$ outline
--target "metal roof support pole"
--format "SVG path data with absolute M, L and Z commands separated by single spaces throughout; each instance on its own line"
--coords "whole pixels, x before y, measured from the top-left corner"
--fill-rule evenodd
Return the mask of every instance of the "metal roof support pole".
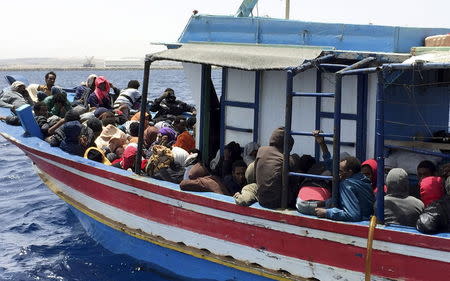
M 225 112 L 226 108 L 225 104 L 227 95 L 228 72 L 228 67 L 223 67 L 222 70 L 222 93 L 220 99 L 220 113 L 221 117 L 220 124 L 220 155 L 222 156 L 224 152 L 225 140 L 226 129 L 225 128 L 226 124 L 225 123 Z
M 209 160 L 209 142 L 210 138 L 209 136 L 210 128 L 210 115 L 211 111 L 210 106 L 210 101 L 211 95 L 210 91 L 211 87 L 210 83 L 211 79 L 211 65 L 202 64 L 201 77 L 201 90 L 200 113 L 200 142 L 199 146 L 202 153 L 204 164 Z
M 297 75 L 299 73 L 307 70 L 321 63 L 331 59 L 335 57 L 335 54 L 328 54 L 321 57 L 319 57 L 311 61 L 306 62 L 297 67 L 290 69 L 293 73 L 293 76 Z
M 376 206 L 376 216 L 379 223 L 384 223 L 384 87 L 383 80 L 384 78 L 383 71 L 379 71 L 377 74 L 378 82 L 377 88 L 376 107 L 376 126 L 375 130 L 376 134 L 375 145 L 375 153 L 377 164 L 377 183 Z
M 320 130 L 321 126 L 321 118 L 320 114 L 322 110 L 322 98 L 320 97 L 316 97 L 316 109 L 315 124 L 315 128 L 316 130 Z M 320 93 L 321 91 L 322 93 L 322 72 L 319 68 L 316 72 L 316 92 Z M 320 148 L 319 144 L 315 141 L 315 155 L 316 162 L 320 162 Z
M 335 86 L 334 123 L 333 146 L 333 168 L 332 175 L 333 173 L 332 188 L 332 198 L 333 206 L 336 207 L 337 205 L 339 193 L 339 184 L 340 180 L 339 176 L 340 148 L 341 123 L 341 108 L 342 86 L 342 76 L 337 72 L 335 78 Z
M 138 141 L 138 146 L 137 155 L 135 161 L 135 173 L 140 175 L 141 169 L 141 162 L 143 146 L 143 139 L 145 127 L 144 128 L 145 122 L 145 116 L 147 112 L 147 102 L 148 92 L 149 78 L 151 61 L 147 60 L 145 62 L 144 69 L 143 86 L 142 91 L 141 106 L 140 110 L 141 114 L 140 115 Z
M 255 84 L 254 105 L 254 111 L 253 138 L 253 142 L 258 143 L 259 135 L 259 120 L 260 92 L 260 84 L 262 71 L 259 70 L 255 72 Z
M 290 152 L 288 148 L 289 146 L 288 140 L 291 134 L 292 112 L 292 99 L 293 83 L 293 79 L 294 75 L 292 70 L 288 70 L 287 73 L 286 94 L 285 117 L 284 139 L 283 148 L 283 158 L 282 181 L 282 187 L 281 208 L 287 208 L 288 200 L 289 178 L 289 154 Z

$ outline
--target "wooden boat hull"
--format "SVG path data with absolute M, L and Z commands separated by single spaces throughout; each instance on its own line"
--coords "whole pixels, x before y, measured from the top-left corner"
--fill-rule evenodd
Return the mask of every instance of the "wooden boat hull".
M 303 216 L 294 211 L 281 212 L 265 209 L 259 206 L 243 207 L 235 205 L 232 198 L 216 194 L 196 193 L 180 191 L 177 185 L 141 176 L 65 153 L 57 148 L 52 148 L 36 138 L 26 138 L 18 134 L 11 135 L 2 133 L 4 137 L 24 151 L 35 164 L 40 175 L 49 188 L 68 203 L 90 235 L 113 252 L 123 253 L 148 262 L 164 273 L 196 279 L 229 280 L 287 280 L 307 278 L 316 278 L 322 280 L 362 280 L 364 276 L 364 261 L 366 250 L 367 223 L 343 223 Z M 401 230 L 389 227 L 383 227 L 376 230 L 375 235 L 372 265 L 372 280 L 396 279 L 401 280 L 446 280 L 450 273 L 450 240 L 448 235 L 434 236 L 424 235 L 408 228 Z

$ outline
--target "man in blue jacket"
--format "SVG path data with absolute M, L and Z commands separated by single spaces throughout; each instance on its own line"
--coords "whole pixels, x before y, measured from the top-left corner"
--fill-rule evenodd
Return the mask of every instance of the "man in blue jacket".
M 361 167 L 360 161 L 354 157 L 347 157 L 340 162 L 339 174 L 340 178 L 338 207 L 330 208 L 331 200 L 324 201 L 321 205 L 328 208 L 316 208 L 315 212 L 318 217 L 325 217 L 329 219 L 343 221 L 359 221 L 368 220 L 373 213 L 373 205 L 375 200 L 369 179 L 360 173 Z

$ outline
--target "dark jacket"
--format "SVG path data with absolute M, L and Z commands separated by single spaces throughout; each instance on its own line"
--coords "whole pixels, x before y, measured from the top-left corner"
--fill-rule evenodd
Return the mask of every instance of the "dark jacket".
M 63 132 L 65 137 L 63 139 L 60 144 L 60 148 L 68 153 L 80 156 L 83 156 L 84 152 L 84 150 L 79 141 L 80 135 L 81 135 L 82 127 L 81 123 L 78 121 L 71 121 L 66 123 L 62 126 L 62 130 Z
M 424 212 L 422 213 L 417 221 L 416 227 L 419 231 L 424 233 L 431 234 L 441 232 L 450 232 L 450 195 L 445 195 L 444 197 L 434 202 L 425 208 Z
M 165 99 L 161 100 L 162 99 L 158 98 L 153 101 L 153 102 L 150 107 L 150 111 L 154 112 L 158 112 L 157 113 L 154 118 L 163 117 L 167 116 L 168 115 L 172 115 L 176 116 L 181 114 L 185 112 L 192 112 L 196 109 L 194 107 L 189 105 L 184 102 L 178 100 L 172 101 L 174 102 L 169 102 Z

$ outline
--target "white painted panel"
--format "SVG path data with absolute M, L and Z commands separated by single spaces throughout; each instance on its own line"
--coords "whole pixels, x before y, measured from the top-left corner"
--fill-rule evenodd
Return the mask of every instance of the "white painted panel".
M 375 132 L 376 110 L 376 105 L 377 83 L 378 79 L 376 74 L 370 74 L 368 77 L 368 90 L 367 113 L 367 124 L 366 139 L 367 137 L 366 144 L 367 142 L 366 149 L 366 159 L 373 158 L 375 150 L 374 151 L 375 143 Z
M 227 85 L 226 92 L 227 96 L 227 100 L 231 101 L 250 102 L 254 103 L 255 83 L 255 72 L 250 71 L 246 71 L 234 69 L 228 69 Z
M 201 64 L 183 63 L 183 67 L 186 78 L 191 89 L 192 96 L 197 110 L 197 117 L 201 116 L 201 106 L 200 108 L 201 100 Z M 197 118 L 197 122 L 195 130 L 196 130 L 195 134 L 196 138 L 196 147 L 198 148 L 200 141 L 200 122 L 201 122 L 200 118 Z
M 269 139 L 274 129 L 284 125 L 285 113 L 285 102 L 286 80 L 286 73 L 282 71 L 264 71 L 262 77 L 261 81 L 259 121 L 259 143 L 262 145 L 269 145 Z
M 226 125 L 230 126 L 248 129 L 253 129 L 254 110 L 252 109 L 227 106 L 225 114 Z M 226 144 L 232 141 L 238 142 L 242 148 L 246 144 L 253 141 L 253 133 L 249 133 L 241 132 L 230 130 L 225 130 L 225 144 Z
M 341 141 L 344 142 L 356 142 L 356 121 L 354 120 L 342 120 L 341 123 Z M 321 122 L 322 124 L 323 131 L 329 133 L 333 133 L 334 125 L 334 120 L 332 119 L 323 119 L 323 117 Z M 341 146 L 341 152 L 348 152 L 350 155 L 355 156 L 356 152 L 355 147 Z M 330 153 L 332 153 L 332 147 L 331 145 L 327 146 L 329 147 Z M 330 138 L 326 138 L 330 140 L 332 139 Z
M 345 76 L 342 80 L 342 95 L 341 112 L 346 113 L 357 114 L 357 76 Z M 323 73 L 322 76 L 322 91 L 334 93 L 335 91 L 335 79 L 334 74 L 327 74 Z M 334 98 L 322 98 L 322 111 L 327 112 L 334 112 Z

